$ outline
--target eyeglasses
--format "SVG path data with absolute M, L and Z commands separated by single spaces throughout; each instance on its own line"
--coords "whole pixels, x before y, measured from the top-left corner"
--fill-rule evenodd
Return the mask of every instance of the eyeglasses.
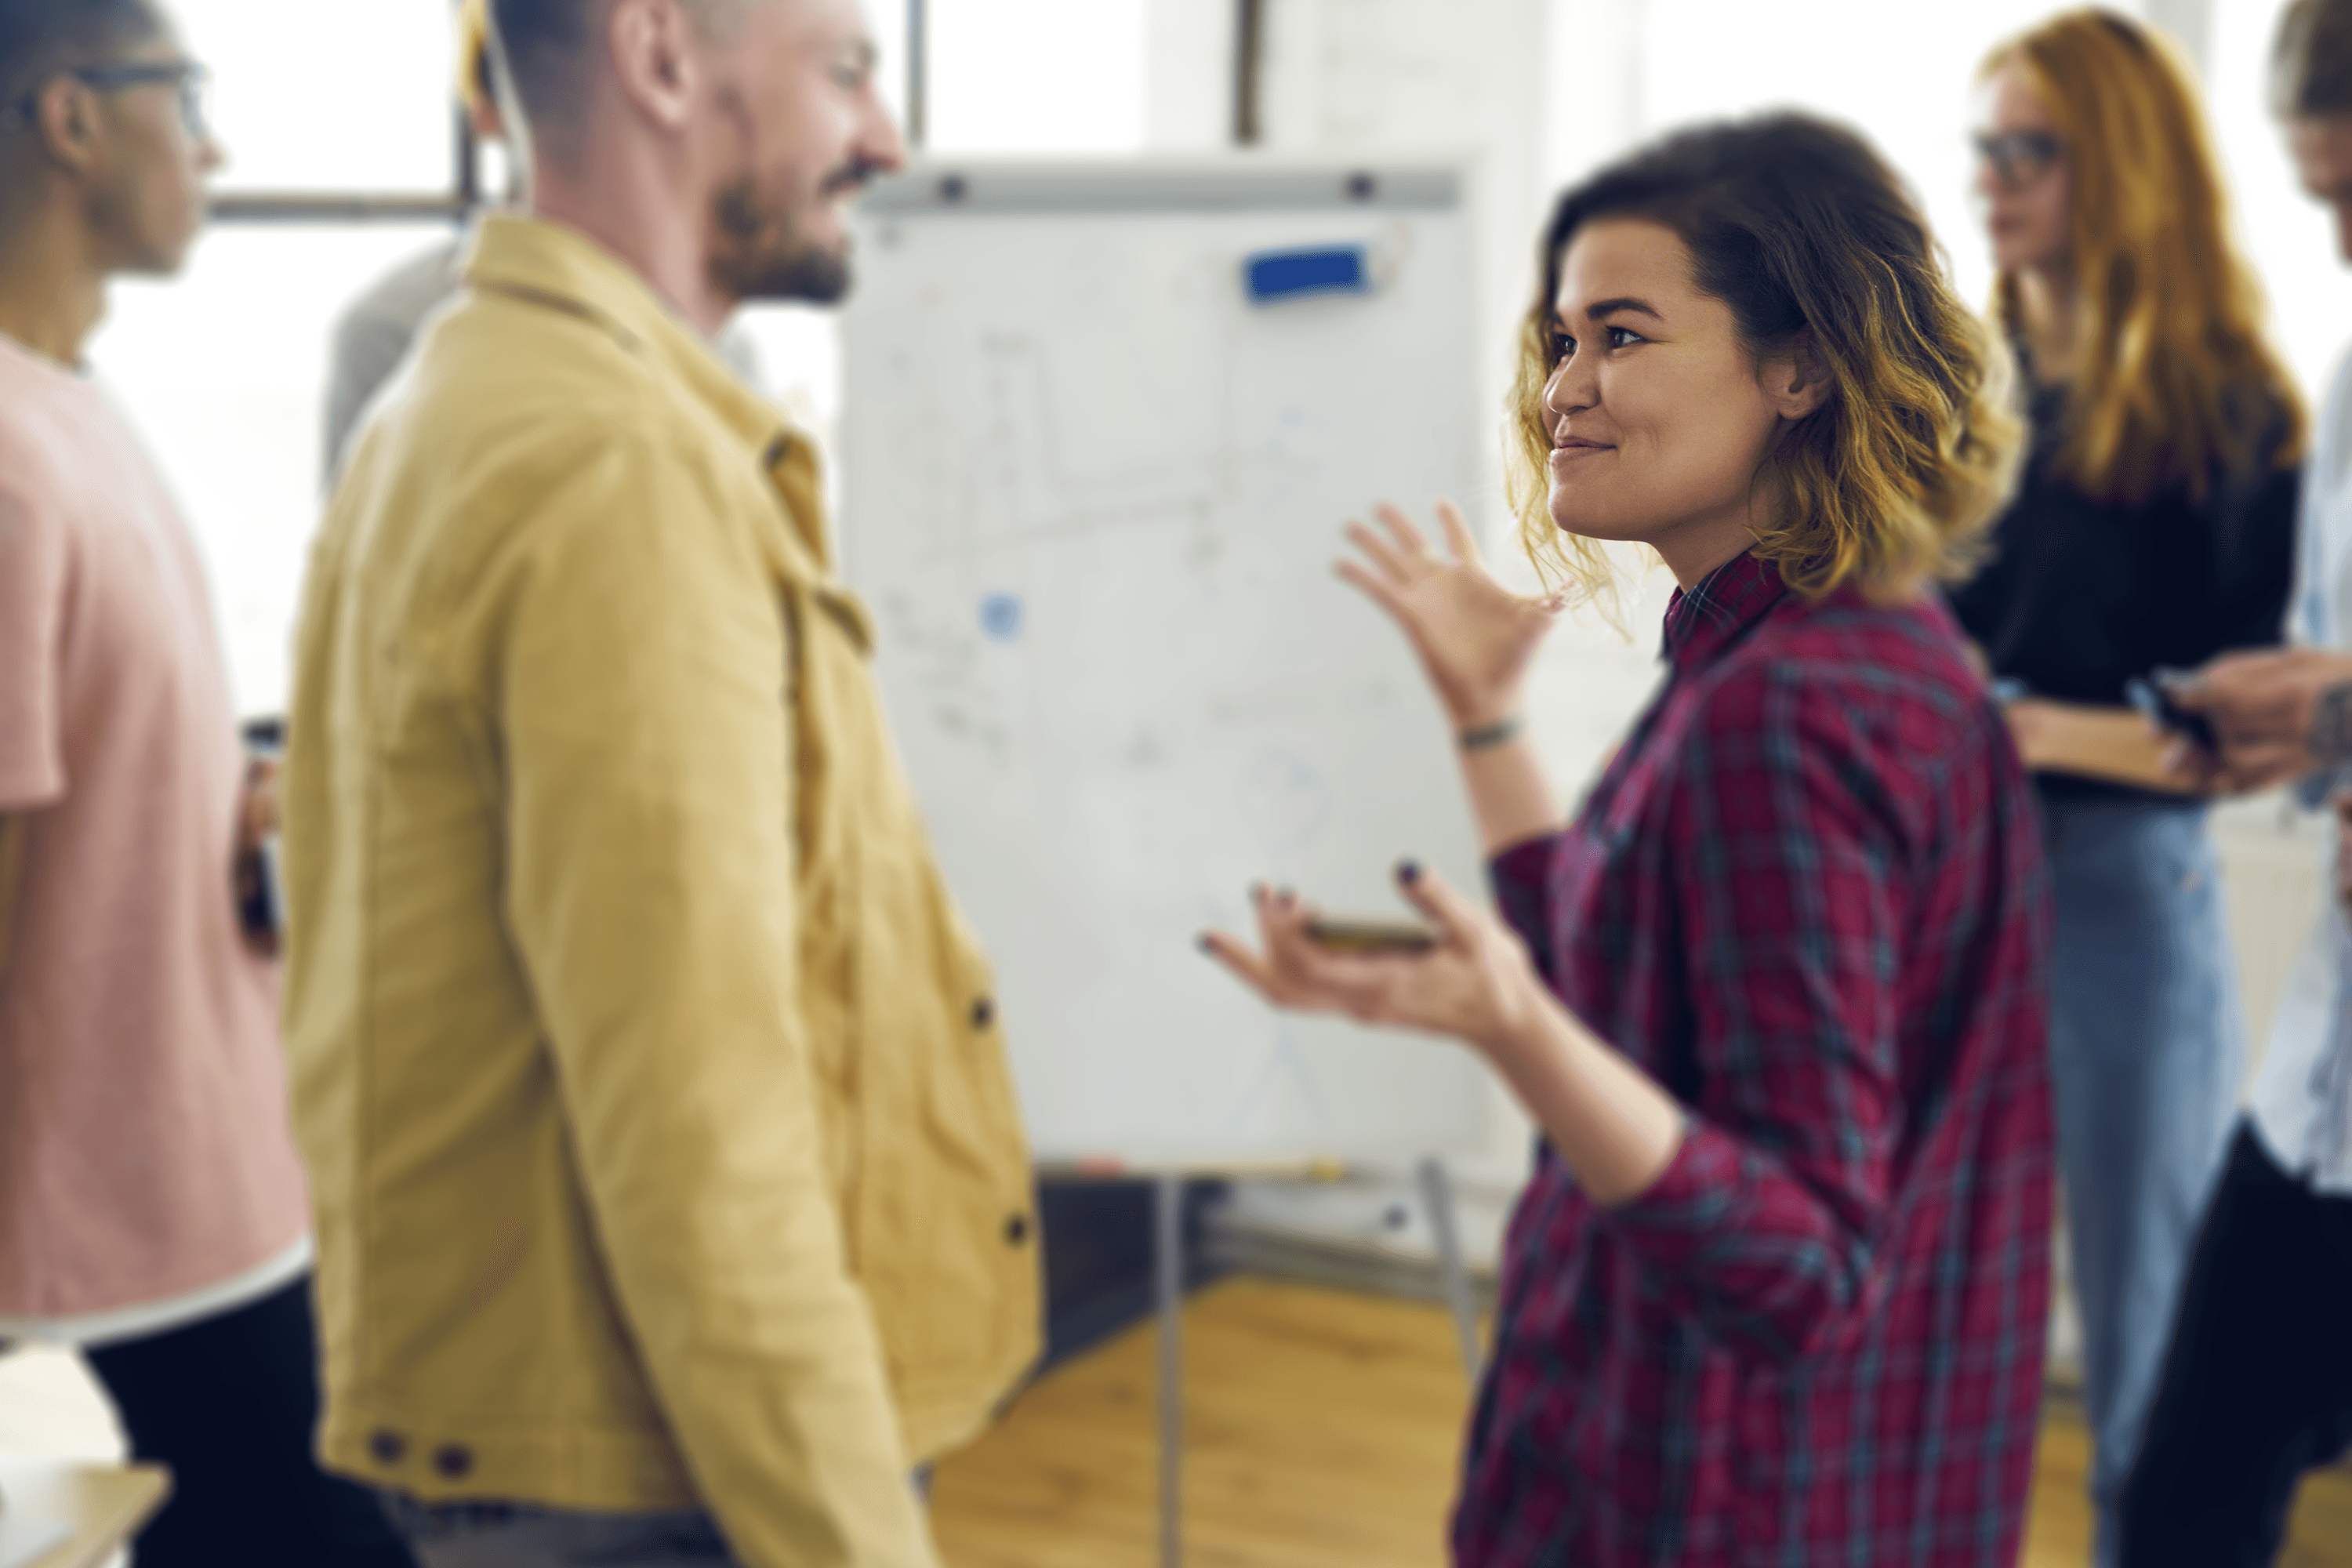
M 2027 130 L 1996 133 L 1979 133 L 1971 139 L 1980 163 L 1990 167 L 2003 189 L 2019 192 L 2040 178 L 2059 162 L 2064 151 L 2063 140 L 2051 132 Z
M 201 143 L 209 134 L 203 99 L 208 74 L 203 66 L 194 61 L 180 60 L 122 64 L 71 68 L 62 73 L 100 92 L 114 91 L 149 85 L 174 86 L 183 123 L 191 139 Z M 12 107 L 11 115 L 17 123 L 29 123 L 37 114 L 38 92 L 29 93 Z

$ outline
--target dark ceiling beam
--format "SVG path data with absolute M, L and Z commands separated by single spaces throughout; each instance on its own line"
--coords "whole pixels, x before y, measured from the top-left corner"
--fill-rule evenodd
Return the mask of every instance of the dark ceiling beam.
M 1233 142 L 1239 146 L 1255 146 L 1264 140 L 1263 97 L 1265 23 L 1268 0 L 1237 0 L 1234 58 Z
M 926 0 L 907 0 L 905 55 L 907 70 L 905 126 L 908 145 L 918 152 L 926 144 L 928 131 L 928 16 Z

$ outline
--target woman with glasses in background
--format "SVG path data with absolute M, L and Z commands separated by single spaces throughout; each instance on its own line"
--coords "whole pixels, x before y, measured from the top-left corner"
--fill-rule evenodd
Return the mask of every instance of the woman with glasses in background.
M 1998 272 L 1996 313 L 2020 356 L 2032 453 L 1986 571 L 1952 596 L 1957 613 L 2006 689 L 2013 734 L 2036 780 L 2056 889 L 2052 1059 L 2074 1278 L 2081 1311 L 2100 1562 L 2113 1561 L 2113 1508 L 2141 1435 L 2195 1224 L 2231 1125 L 2243 1050 L 2232 961 L 2205 808 L 2163 765 L 2167 742 L 2126 703 L 2129 685 L 2163 668 L 2194 668 L 2224 649 L 2276 644 L 2289 592 L 2303 422 L 2295 391 L 2260 332 L 2256 282 L 2226 237 L 2223 190 L 2189 74 L 2164 39 L 2137 23 L 2103 10 L 2062 16 L 1995 51 L 1986 64 L 1979 180 Z

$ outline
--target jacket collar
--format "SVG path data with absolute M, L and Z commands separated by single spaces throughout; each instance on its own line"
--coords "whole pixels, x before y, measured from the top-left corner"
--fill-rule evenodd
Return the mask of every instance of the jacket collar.
M 1676 589 L 1666 610 L 1663 639 L 1664 654 L 1679 672 L 1692 672 L 1714 663 L 1749 628 L 1788 595 L 1790 592 L 1776 566 L 1748 551 L 1716 569 L 1691 590 Z
M 625 351 L 649 363 L 742 442 L 783 497 L 811 579 L 830 577 L 831 552 L 820 505 L 814 443 L 786 422 L 780 411 L 752 392 L 719 356 L 710 342 L 676 312 L 626 264 L 579 232 L 543 219 L 495 213 L 482 217 L 463 274 L 468 286 L 574 315 L 597 326 Z

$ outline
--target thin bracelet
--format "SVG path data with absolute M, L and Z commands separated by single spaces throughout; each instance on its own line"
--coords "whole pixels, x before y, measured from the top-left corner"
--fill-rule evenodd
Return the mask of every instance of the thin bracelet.
M 1517 738 L 1521 729 L 1520 720 L 1515 715 L 1491 724 L 1459 731 L 1456 742 L 1463 752 L 1470 752 L 1498 746 Z

